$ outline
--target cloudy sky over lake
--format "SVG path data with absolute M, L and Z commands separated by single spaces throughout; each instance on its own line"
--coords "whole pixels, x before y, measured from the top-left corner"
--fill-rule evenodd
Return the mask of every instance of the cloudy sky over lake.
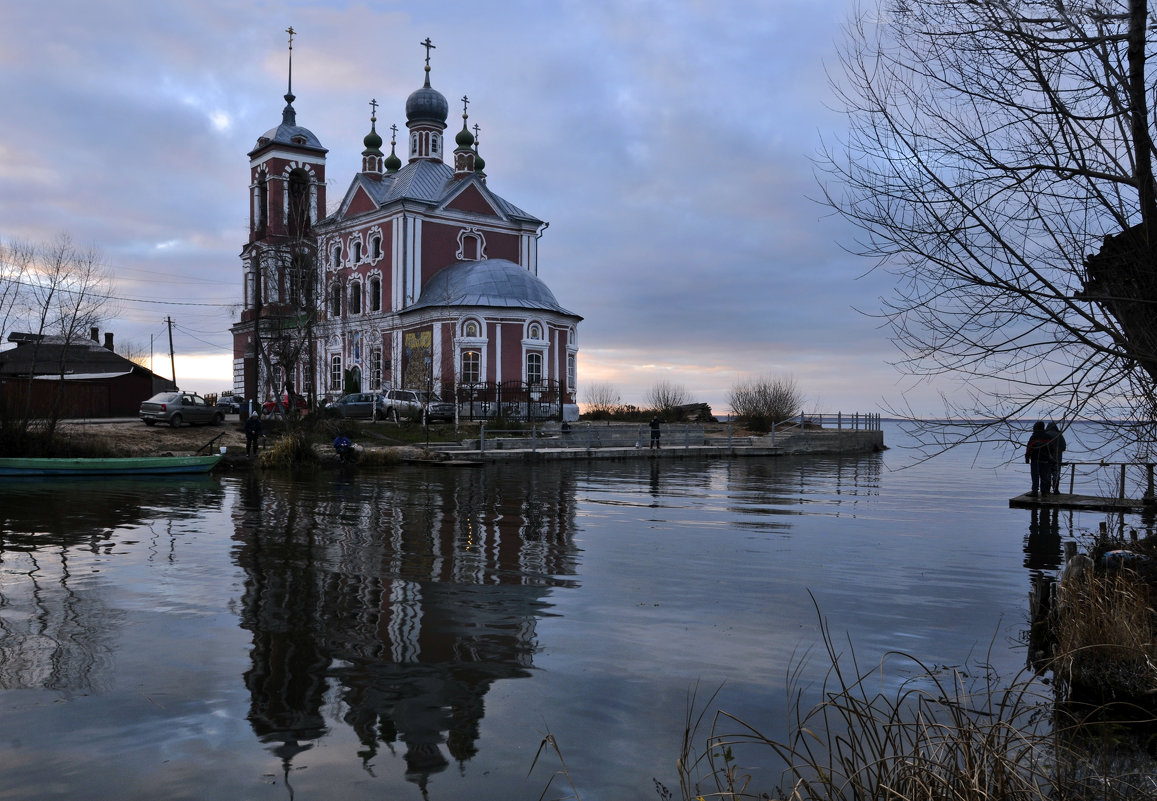
M 692 397 L 725 412 L 727 388 L 747 375 L 793 376 L 814 410 L 874 411 L 902 403 L 905 389 L 918 410 L 937 410 L 932 387 L 910 387 L 888 362 L 898 356 L 878 322 L 854 309 L 876 310 L 892 279 L 843 249 L 855 233 L 820 203 L 814 158 L 844 126 L 827 83 L 851 0 L 521 0 L 421 3 L 266 0 L 262 2 L 106 0 L 100 3 L 47 0 L 6 7 L 0 34 L 0 88 L 6 119 L 0 142 L 0 238 L 41 241 L 67 231 L 76 243 L 97 248 L 115 275 L 119 312 L 106 326 L 122 342 L 157 353 L 156 372 L 169 374 L 166 317 L 173 318 L 178 380 L 185 387 L 210 393 L 232 386 L 230 326 L 240 312 L 242 247 L 247 237 L 248 153 L 261 133 L 279 123 L 287 79 L 287 27 L 294 27 L 293 86 L 297 119 L 328 147 L 329 204 L 337 204 L 359 163 L 373 98 L 378 101 L 378 132 L 405 126 L 404 99 L 423 82 L 424 38 L 433 39 L 431 83 L 451 101 L 450 136 L 458 126 L 462 95 L 468 95 L 491 190 L 551 224 L 540 242 L 540 274 L 564 306 L 582 315 L 579 385 L 607 381 L 629 402 L 640 403 L 656 380 L 684 385 Z

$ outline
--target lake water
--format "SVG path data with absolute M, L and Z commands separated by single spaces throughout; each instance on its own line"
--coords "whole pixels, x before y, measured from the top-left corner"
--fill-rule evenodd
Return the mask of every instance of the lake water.
M 1062 538 L 1096 527 L 1105 515 L 1068 513 L 1041 516 L 1008 508 L 1008 498 L 1028 489 L 1025 467 L 1012 447 L 954 452 L 917 466 L 897 426 L 885 423 L 888 452 L 860 457 L 604 462 L 459 468 L 406 466 L 376 473 L 326 473 L 304 478 L 257 476 L 0 484 L 0 799 L 536 799 L 560 765 L 553 750 L 531 769 L 542 736 L 552 732 L 582 799 L 655 799 L 654 778 L 677 790 L 676 762 L 690 694 L 719 692 L 715 703 L 772 735 L 784 732 L 788 673 L 819 640 L 817 608 L 866 665 L 895 648 L 935 665 L 965 665 L 982 658 L 1010 677 L 1024 666 L 1030 575 L 1059 566 Z M 805 661 L 804 680 L 820 679 L 827 664 L 817 657 Z M 763 789 L 775 789 L 771 767 L 750 765 Z

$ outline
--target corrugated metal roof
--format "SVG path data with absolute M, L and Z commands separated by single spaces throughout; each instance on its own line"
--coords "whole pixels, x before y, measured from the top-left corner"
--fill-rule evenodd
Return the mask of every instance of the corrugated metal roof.
M 97 374 L 108 377 L 129 373 L 140 368 L 128 359 L 91 340 L 82 339 L 67 343 L 57 337 L 43 338 L 38 347 L 34 342 L 24 342 L 9 350 L 0 351 L 0 375 L 27 375 L 32 372 L 39 376 L 58 376 L 62 374 L 69 379 Z
M 344 196 L 343 205 L 351 198 L 353 193 L 359 186 L 365 190 L 379 207 L 398 201 L 418 201 L 435 206 L 445 203 L 467 182 L 477 182 L 478 190 L 491 199 L 501 214 L 508 218 L 538 223 L 542 221 L 494 193 L 476 177 L 455 180 L 453 169 L 445 163 L 423 159 L 409 163 L 395 173 L 383 175 L 381 180 L 367 179 L 364 174 L 358 173 L 352 181 Z

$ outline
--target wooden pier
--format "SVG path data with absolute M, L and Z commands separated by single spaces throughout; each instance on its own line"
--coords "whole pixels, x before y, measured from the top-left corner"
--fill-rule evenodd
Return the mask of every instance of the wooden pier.
M 1117 498 L 1061 493 L 1052 493 L 1042 496 L 1026 493 L 1009 499 L 1009 508 L 1035 508 L 1048 509 L 1053 508 L 1079 510 L 1117 512 L 1142 512 L 1146 510 L 1157 510 L 1157 505 L 1143 499 Z
M 1048 508 L 1116 512 L 1157 512 L 1157 496 L 1154 491 L 1154 463 L 1126 462 L 1066 462 L 1061 465 L 1062 474 L 1059 484 L 1064 487 L 1064 469 L 1069 467 L 1068 491 L 1041 495 L 1026 493 L 1010 499 L 1009 508 Z M 1110 497 L 1078 494 L 1074 492 L 1076 471 L 1080 467 L 1100 469 L 1111 467 L 1116 475 L 1117 495 Z M 1126 472 L 1129 467 L 1144 467 L 1146 471 L 1146 484 L 1144 496 L 1140 499 L 1126 497 Z

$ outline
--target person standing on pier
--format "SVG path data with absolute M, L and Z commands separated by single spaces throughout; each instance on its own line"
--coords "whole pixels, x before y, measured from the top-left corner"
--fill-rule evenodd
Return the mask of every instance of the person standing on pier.
M 1030 496 L 1037 496 L 1039 491 L 1041 495 L 1048 496 L 1052 487 L 1052 466 L 1050 448 L 1050 439 L 1046 433 L 1044 422 L 1037 421 L 1034 425 L 1026 447 L 1025 460 L 1030 466 L 1030 473 L 1032 485 Z
M 650 449 L 660 449 L 661 422 L 658 416 L 656 414 L 650 423 Z
M 1048 446 L 1050 459 L 1051 477 L 1051 489 L 1054 494 L 1059 494 L 1060 475 L 1064 452 L 1067 446 L 1065 439 L 1056 422 L 1049 422 L 1045 429 L 1045 434 L 1049 441 Z

